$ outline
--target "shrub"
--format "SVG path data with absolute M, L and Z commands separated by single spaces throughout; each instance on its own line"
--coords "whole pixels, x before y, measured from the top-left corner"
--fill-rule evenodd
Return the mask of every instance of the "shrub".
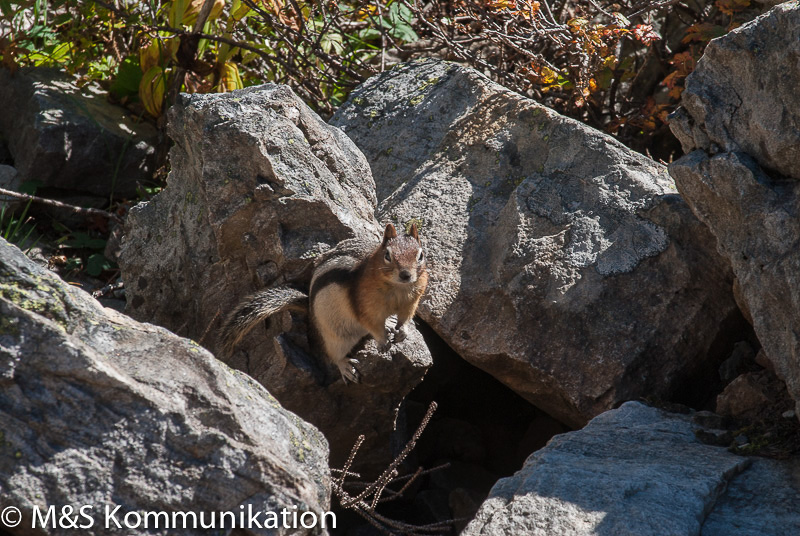
M 7 69 L 25 65 L 55 65 L 79 76 L 79 82 L 100 81 L 114 99 L 154 118 L 159 118 L 178 91 L 221 92 L 268 81 L 287 84 L 324 116 L 330 115 L 357 83 L 403 59 L 430 55 L 446 57 L 475 67 L 505 86 L 535 98 L 558 111 L 613 134 L 632 148 L 667 159 L 677 146 L 666 128 L 667 114 L 677 106 L 686 76 L 691 72 L 709 40 L 756 16 L 763 8 L 753 6 L 750 0 L 637 0 L 444 0 L 437 1 L 393 0 L 304 2 L 297 0 L 185 0 L 136 2 L 129 0 L 89 1 L 67 0 L 1 1 L 0 60 Z

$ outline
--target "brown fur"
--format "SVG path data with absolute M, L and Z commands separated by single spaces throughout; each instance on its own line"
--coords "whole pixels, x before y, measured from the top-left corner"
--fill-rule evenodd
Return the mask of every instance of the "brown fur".
M 398 236 L 393 224 L 387 224 L 381 244 L 367 257 L 359 260 L 348 256 L 333 257 L 316 267 L 309 292 L 310 326 L 309 338 L 314 348 L 324 354 L 330 363 L 336 365 L 345 381 L 358 381 L 357 360 L 346 358 L 354 345 L 366 334 L 372 335 L 382 352 L 388 348 L 390 332 L 397 343 L 405 339 L 407 323 L 413 316 L 428 283 L 426 263 L 417 230 L 414 224 L 406 236 Z M 300 303 L 299 295 L 293 293 L 265 291 L 254 296 L 238 307 L 227 319 L 223 331 L 223 341 L 228 350 L 258 322 L 281 310 L 289 308 Z M 385 324 L 387 317 L 397 314 L 398 320 L 395 329 L 387 331 Z
M 224 354 L 229 355 L 241 339 L 259 322 L 279 312 L 286 310 L 302 312 L 308 312 L 308 298 L 304 293 L 288 287 L 277 287 L 264 290 L 252 295 L 238 305 L 225 319 L 219 334 L 220 343 Z
M 385 319 L 393 314 L 398 315 L 398 326 L 404 325 L 414 314 L 427 285 L 428 277 L 425 259 L 419 264 L 417 257 L 421 245 L 414 224 L 411 235 L 400 237 L 394 236 L 386 240 L 365 260 L 362 272 L 356 282 L 354 310 L 359 321 L 375 336 L 375 332 L 383 332 Z M 403 270 L 408 271 L 412 276 L 412 281 L 406 285 L 398 281 L 397 274 Z M 388 247 L 391 252 L 391 262 L 387 263 L 384 257 Z
M 399 238 L 393 225 L 387 224 L 381 244 L 369 255 L 360 261 L 354 262 L 349 269 L 339 272 L 334 282 L 330 276 L 327 284 L 318 290 L 315 284 L 318 275 L 312 280 L 311 301 L 312 324 L 322 342 L 329 361 L 337 365 L 345 380 L 358 381 L 357 361 L 346 357 L 352 348 L 364 335 L 369 334 L 375 339 L 381 352 L 389 348 L 389 334 L 394 334 L 394 342 L 400 342 L 406 338 L 407 323 L 413 316 L 427 284 L 426 260 L 417 258 L 422 250 L 416 226 L 412 226 L 411 233 Z M 392 315 L 398 315 L 396 327 L 391 331 L 385 327 L 386 319 Z M 332 270 L 325 263 L 318 268 L 322 279 Z M 342 258 L 330 263 L 341 267 Z

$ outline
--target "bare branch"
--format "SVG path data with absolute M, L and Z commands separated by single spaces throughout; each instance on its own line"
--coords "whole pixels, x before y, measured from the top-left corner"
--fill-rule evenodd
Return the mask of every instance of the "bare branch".
M 95 215 L 103 217 L 121 224 L 122 220 L 118 215 L 101 209 L 81 207 L 54 200 L 26 194 L 0 188 L 0 194 L 11 197 L 30 201 L 46 205 L 69 210 L 75 213 L 90 215 Z
M 398 477 L 397 467 L 403 462 L 414 447 L 428 424 L 437 406 L 433 401 L 420 424 L 402 451 L 373 483 L 353 482 L 348 485 L 365 488 L 353 498 L 344 488 L 345 476 L 351 474 L 349 470 L 364 439 L 363 435 L 359 436 L 344 467 L 340 470 L 332 468 L 333 472 L 340 473 L 340 477 L 332 482 L 332 490 L 339 499 L 341 505 L 356 512 L 382 533 L 391 535 L 397 532 L 412 536 L 442 533 L 453 526 L 453 520 L 421 526 L 406 523 L 388 518 L 375 511 L 377 504 L 399 497 L 420 476 L 433 470 L 445 468 L 448 464 L 426 471 L 419 468 L 414 474 Z M 406 484 L 398 491 L 391 490 L 386 486 L 406 480 Z M 391 494 L 385 499 L 381 499 L 384 492 Z M 371 495 L 371 502 L 367 501 Z
M 349 470 L 361 445 L 362 445 L 366 437 L 362 434 L 358 436 L 358 437 L 352 449 L 347 461 L 344 466 L 341 470 L 341 476 L 338 482 L 338 487 L 341 489 L 343 486 L 345 478 L 349 473 Z

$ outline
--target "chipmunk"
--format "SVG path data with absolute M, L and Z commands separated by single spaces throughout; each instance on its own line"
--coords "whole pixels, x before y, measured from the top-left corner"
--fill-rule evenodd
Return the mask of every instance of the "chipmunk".
M 407 337 L 407 323 L 413 316 L 427 285 L 428 279 L 425 257 L 415 223 L 406 236 L 398 236 L 394 225 L 386 224 L 382 243 L 362 260 L 345 254 L 334 256 L 318 265 L 313 272 L 309 294 L 285 286 L 265 290 L 249 297 L 228 315 L 221 330 L 221 341 L 226 352 L 230 353 L 239 340 L 259 322 L 283 310 L 310 311 L 309 340 L 312 350 L 321 352 L 330 363 L 337 367 L 344 381 L 359 382 L 358 360 L 346 357 L 356 344 L 369 333 L 376 341 L 381 352 L 390 347 L 389 334 L 394 335 L 394 342 L 400 342 Z M 389 330 L 385 327 L 386 318 L 397 314 L 395 329 Z

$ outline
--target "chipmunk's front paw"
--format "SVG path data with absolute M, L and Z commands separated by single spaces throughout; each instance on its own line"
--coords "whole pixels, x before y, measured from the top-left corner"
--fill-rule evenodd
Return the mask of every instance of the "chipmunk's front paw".
M 408 334 L 407 329 L 407 324 L 404 324 L 393 330 L 394 338 L 394 343 L 399 343 L 405 340 Z
M 378 351 L 381 353 L 387 352 L 390 348 L 392 343 L 392 337 L 393 331 L 390 327 L 385 327 L 381 338 L 375 337 L 375 340 Z
M 356 366 L 360 362 L 354 358 L 344 360 L 338 364 L 339 371 L 345 384 L 349 382 L 354 383 L 360 383 L 361 376 Z

